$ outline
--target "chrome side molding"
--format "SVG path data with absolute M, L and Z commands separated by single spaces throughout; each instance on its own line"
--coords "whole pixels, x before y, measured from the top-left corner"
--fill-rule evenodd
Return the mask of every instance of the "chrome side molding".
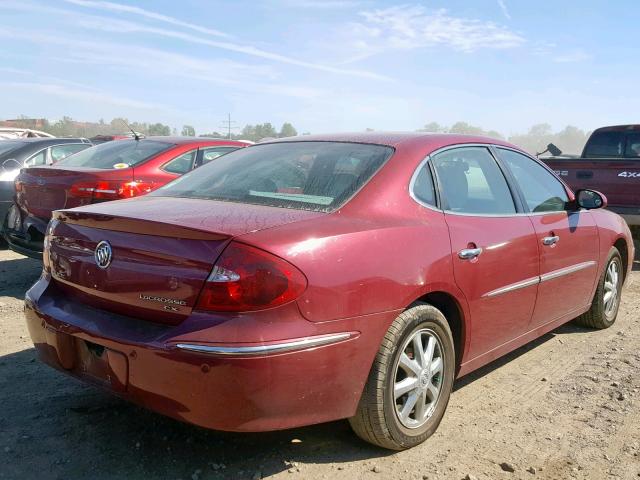
M 520 289 L 539 284 L 540 282 L 540 277 L 532 277 L 532 278 L 524 280 L 520 282 L 514 283 L 489 292 L 484 294 L 483 297 L 492 297 Z
M 547 273 L 540 276 L 540 281 L 543 282 L 576 272 L 596 265 L 596 261 L 587 261 L 567 267 L 560 269 Z
M 595 261 L 587 261 L 567 267 L 549 272 L 540 276 L 534 277 L 510 284 L 483 294 L 482 297 L 492 297 L 511 292 L 520 289 L 539 284 L 540 283 L 558 278 L 588 268 L 598 265 Z

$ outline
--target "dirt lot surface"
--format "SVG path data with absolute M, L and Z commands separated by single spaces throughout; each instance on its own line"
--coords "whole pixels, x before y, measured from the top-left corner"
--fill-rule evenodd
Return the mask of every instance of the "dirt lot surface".
M 424 444 L 407 452 L 389 453 L 364 444 L 352 434 L 346 421 L 275 433 L 243 435 L 208 431 L 165 418 L 127 403 L 48 368 L 37 361 L 23 321 L 22 300 L 25 291 L 39 277 L 40 263 L 6 251 L 0 251 L 0 479 L 60 478 L 162 478 L 191 480 L 232 478 L 345 479 L 365 478 L 422 479 L 524 479 L 543 478 L 566 479 L 640 478 L 640 272 L 634 272 L 626 288 L 617 323 L 607 331 L 589 331 L 569 324 L 487 367 L 458 381 L 445 417 L 438 432 Z

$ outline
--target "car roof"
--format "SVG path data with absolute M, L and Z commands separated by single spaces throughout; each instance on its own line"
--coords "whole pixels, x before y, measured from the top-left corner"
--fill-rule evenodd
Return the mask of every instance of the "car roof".
M 85 138 L 76 137 L 72 138 L 67 137 L 57 138 L 39 138 L 33 137 L 31 138 L 21 138 L 9 139 L 6 141 L 12 141 L 21 142 L 25 144 L 46 145 L 50 144 L 73 143 L 85 143 L 90 144 L 89 140 Z
M 358 143 L 375 144 L 396 147 L 407 144 L 421 144 L 425 146 L 440 144 L 477 143 L 499 144 L 509 145 L 502 140 L 484 136 L 436 133 L 416 132 L 357 132 L 353 133 L 324 134 L 312 135 L 306 135 L 272 140 L 260 143 L 298 142 L 317 141 Z
M 640 130 L 640 124 L 628 124 L 626 125 L 605 126 L 598 128 L 593 132 L 610 131 L 614 131 L 618 132 L 627 131 L 636 131 Z
M 177 136 L 150 136 L 140 139 L 140 141 L 150 140 L 173 144 L 179 145 L 184 144 L 194 143 L 209 142 L 222 142 L 226 143 L 237 144 L 239 145 L 243 143 L 233 140 L 224 139 L 201 137 Z M 117 140 L 120 141 L 126 141 L 130 139 Z

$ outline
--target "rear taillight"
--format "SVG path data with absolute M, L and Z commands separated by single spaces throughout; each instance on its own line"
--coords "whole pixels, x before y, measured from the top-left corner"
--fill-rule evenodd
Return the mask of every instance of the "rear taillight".
M 286 261 L 265 251 L 239 243 L 232 242 L 225 250 L 216 263 L 200 295 L 196 309 L 202 310 L 236 312 L 260 310 L 275 307 L 292 301 L 301 295 L 307 285 L 307 280 L 303 273 Z
M 70 191 L 70 195 L 76 197 L 90 197 L 97 200 L 112 200 L 125 198 L 129 198 L 145 194 L 153 190 L 153 183 L 137 181 L 124 182 L 118 181 L 98 181 L 96 182 L 83 182 L 72 185 Z

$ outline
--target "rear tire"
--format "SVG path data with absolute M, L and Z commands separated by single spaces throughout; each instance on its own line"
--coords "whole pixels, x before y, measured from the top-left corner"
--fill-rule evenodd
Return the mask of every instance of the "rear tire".
M 600 279 L 589 311 L 588 311 L 573 321 L 578 324 L 589 328 L 600 329 L 608 328 L 614 324 L 616 319 L 619 308 L 624 273 L 621 256 L 618 250 L 613 246 L 609 253 L 606 265 Z
M 368 442 L 381 447 L 394 450 L 403 450 L 422 443 L 434 433 L 444 415 L 452 389 L 455 371 L 455 354 L 452 334 L 446 319 L 439 310 L 429 304 L 417 304 L 400 314 L 390 326 L 379 348 L 361 397 L 355 416 L 349 419 L 352 428 L 359 437 Z

